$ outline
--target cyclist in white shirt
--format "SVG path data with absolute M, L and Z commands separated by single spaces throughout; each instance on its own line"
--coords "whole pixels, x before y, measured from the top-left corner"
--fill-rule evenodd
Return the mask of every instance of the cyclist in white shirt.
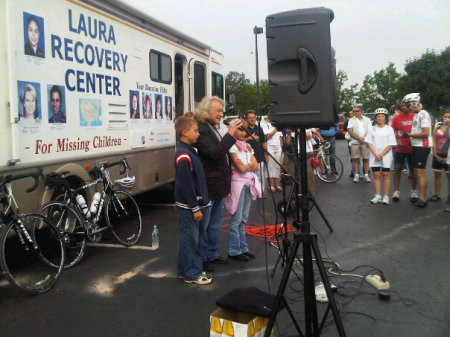
M 390 168 L 393 160 L 392 147 L 397 144 L 394 132 L 392 128 L 386 124 L 388 117 L 388 111 L 382 107 L 375 110 L 375 117 L 376 125 L 370 127 L 367 135 L 365 139 L 371 152 L 370 155 L 370 166 L 373 173 L 375 193 L 375 197 L 370 201 L 375 204 L 380 203 L 387 205 L 389 204 L 390 178 Z M 384 196 L 381 198 L 381 181 L 383 178 Z
M 412 157 L 414 172 L 420 192 L 419 198 L 411 198 L 410 201 L 417 207 L 421 208 L 425 207 L 427 203 L 426 198 L 427 185 L 425 173 L 425 169 L 428 157 L 433 144 L 431 128 L 431 119 L 429 113 L 425 110 L 422 109 L 422 105 L 420 102 L 420 93 L 412 93 L 407 95 L 403 98 L 402 103 L 410 112 L 415 114 L 414 116 L 411 133 L 402 132 L 400 137 L 408 137 L 411 139 L 412 151 Z

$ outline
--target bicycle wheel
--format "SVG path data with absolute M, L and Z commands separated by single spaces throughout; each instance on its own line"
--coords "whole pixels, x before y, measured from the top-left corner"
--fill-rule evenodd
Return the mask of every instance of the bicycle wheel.
M 60 202 L 50 202 L 50 203 L 43 205 L 39 211 L 39 213 L 51 220 L 61 232 L 66 248 L 66 260 L 64 268 L 67 269 L 72 267 L 79 263 L 84 254 L 86 242 L 86 230 L 84 226 L 83 221 L 78 214 L 72 207 Z
M 321 168 L 322 164 L 315 168 L 316 175 L 319 179 L 326 183 L 333 183 L 337 181 L 342 177 L 343 171 L 343 166 L 342 162 L 338 156 L 332 155 L 326 155 L 322 160 L 323 164 L 323 168 Z M 333 164 L 334 162 L 334 168 Z
M 133 197 L 127 192 L 118 190 L 113 192 L 106 201 L 105 206 L 105 216 L 107 224 L 111 229 L 113 235 L 122 245 L 129 246 L 136 244 L 140 237 L 142 232 L 142 221 L 139 208 Z
M 65 260 L 65 247 L 61 236 L 57 228 L 46 218 L 38 214 L 18 215 L 18 220 L 12 222 L 4 228 L 1 236 L 0 243 L 1 266 L 4 273 L 12 283 L 19 288 L 31 294 L 39 294 L 50 290 L 59 279 L 62 273 Z

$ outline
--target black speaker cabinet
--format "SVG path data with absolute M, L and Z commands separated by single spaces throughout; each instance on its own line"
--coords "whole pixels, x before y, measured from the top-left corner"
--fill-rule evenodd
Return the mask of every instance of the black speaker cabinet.
M 266 29 L 269 85 L 271 108 L 271 119 L 274 125 L 285 127 L 321 127 L 334 125 L 337 121 L 336 69 L 334 51 L 331 46 L 330 31 L 330 24 L 334 17 L 332 9 L 321 7 L 317 8 L 301 9 L 274 14 L 266 17 Z

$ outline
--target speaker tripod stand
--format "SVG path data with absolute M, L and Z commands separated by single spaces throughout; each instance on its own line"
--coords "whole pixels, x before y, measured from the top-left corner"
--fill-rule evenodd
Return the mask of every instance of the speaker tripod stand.
M 280 262 L 283 267 L 287 261 L 291 244 L 288 238 L 287 225 L 287 218 L 290 213 L 295 216 L 291 202 L 294 200 L 296 204 L 299 204 L 299 199 L 302 195 L 299 190 L 299 184 L 296 184 L 296 179 L 285 169 L 277 161 L 277 163 L 282 169 L 283 174 L 282 182 L 283 190 L 282 194 L 283 198 L 277 205 L 277 210 L 283 215 L 283 220 L 279 231 L 276 235 L 284 236 L 283 237 L 280 248 L 279 246 L 279 255 L 271 272 L 271 276 L 273 278 Z M 315 207 L 331 233 L 334 231 L 328 220 L 317 203 L 314 196 L 308 191 L 307 195 L 312 205 L 308 210 L 309 213 L 313 207 Z M 286 180 L 289 180 L 293 186 L 286 201 Z M 294 156 L 295 163 L 294 167 L 298 168 L 300 164 L 297 160 L 298 156 Z M 293 222 L 297 229 L 300 229 L 300 223 Z M 299 219 L 299 208 L 296 208 L 297 211 L 296 218 Z M 295 153 L 298 153 L 296 144 Z M 294 192 L 296 197 L 293 198 Z
M 294 233 L 294 242 L 290 251 L 289 255 L 271 311 L 270 318 L 265 333 L 265 337 L 269 337 L 276 319 L 278 312 L 283 306 L 285 302 L 284 294 L 299 247 L 302 245 L 303 257 L 304 295 L 305 323 L 305 335 L 302 333 L 292 315 L 290 315 L 293 320 L 296 327 L 301 336 L 312 337 L 319 337 L 330 310 L 331 310 L 340 337 L 346 337 L 345 332 L 337 306 L 333 296 L 331 288 L 321 256 L 317 241 L 317 234 L 311 232 L 310 228 L 309 213 L 309 207 L 310 197 L 308 197 L 307 178 L 306 170 L 307 168 L 307 159 L 303 155 L 300 160 L 300 178 L 302 194 L 296 193 L 296 213 L 298 217 L 301 209 L 301 222 L 298 218 L 293 222 L 298 224 L 300 228 L 300 232 Z M 328 305 L 319 327 L 319 322 L 315 294 L 313 260 L 313 254 L 316 261 L 319 271 L 328 299 Z M 300 128 L 300 143 L 301 153 L 306 153 L 306 139 L 305 128 Z M 295 188 L 298 193 L 299 187 L 299 182 L 295 180 Z M 298 134 L 298 130 L 295 133 L 295 140 L 297 140 Z M 296 160 L 298 157 L 298 151 L 295 151 Z

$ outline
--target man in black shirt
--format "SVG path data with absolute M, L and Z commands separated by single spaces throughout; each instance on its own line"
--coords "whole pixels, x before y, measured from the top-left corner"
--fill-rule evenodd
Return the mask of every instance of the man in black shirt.
M 265 189 L 264 168 L 264 164 L 267 158 L 267 154 L 265 154 L 264 149 L 267 149 L 267 145 L 264 133 L 262 129 L 256 124 L 256 113 L 252 110 L 248 110 L 246 114 L 246 120 L 248 124 L 248 128 L 247 131 L 249 135 L 245 138 L 246 142 L 252 147 L 254 151 L 254 155 L 258 163 L 259 169 L 256 173 L 259 179 L 263 193 L 263 199 L 265 195 L 264 191 Z

